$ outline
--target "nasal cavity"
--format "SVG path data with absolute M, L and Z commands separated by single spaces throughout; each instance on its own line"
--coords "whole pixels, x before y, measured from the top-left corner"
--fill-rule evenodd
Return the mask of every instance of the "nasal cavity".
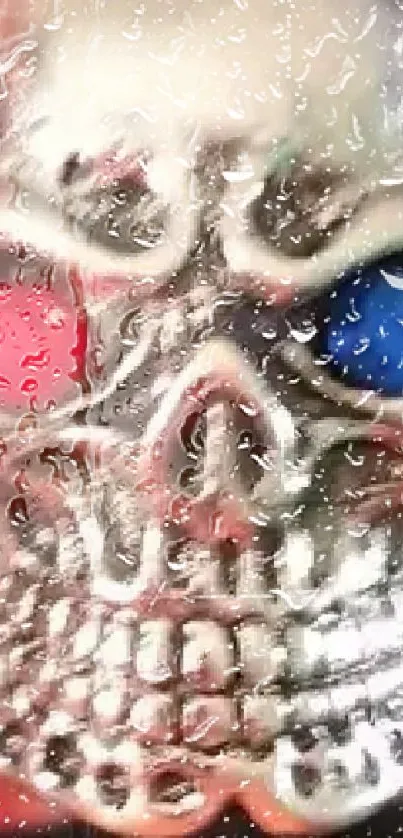
M 61 185 L 66 187 L 70 186 L 80 173 L 81 166 L 80 165 L 80 156 L 79 152 L 73 152 L 67 156 L 62 166 L 60 174 L 60 181 Z
M 130 794 L 130 782 L 127 770 L 123 767 L 113 762 L 102 765 L 97 774 L 97 785 L 101 801 L 104 805 L 112 807 L 118 810 L 123 809 L 126 804 Z

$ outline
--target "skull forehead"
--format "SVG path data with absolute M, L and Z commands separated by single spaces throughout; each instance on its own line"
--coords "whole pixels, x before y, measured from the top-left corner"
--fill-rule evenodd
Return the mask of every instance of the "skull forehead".
M 386 22 L 370 8 L 368 0 L 361 0 L 356 7 L 339 10 L 337 20 L 329 0 L 317 4 L 301 0 L 292 7 L 251 0 L 248 4 L 227 2 L 218 7 L 212 0 L 192 5 L 181 2 L 170 6 L 153 2 L 133 12 L 125 2 L 107 4 L 105 9 L 78 14 L 73 0 L 66 0 L 64 17 L 58 31 L 42 38 L 40 68 L 34 83 L 37 90 L 31 102 L 33 113 L 44 112 L 50 120 L 32 139 L 34 153 L 48 165 L 51 157 L 75 149 L 90 154 L 104 150 L 112 143 L 122 141 L 129 145 L 148 144 L 183 150 L 196 129 L 197 137 L 219 132 L 221 137 L 252 137 L 263 129 L 264 143 L 292 133 L 306 147 L 321 144 L 320 151 L 332 145 L 332 157 L 345 159 L 358 154 L 346 141 L 351 130 L 352 110 L 360 133 L 369 136 L 381 71 L 381 45 Z M 337 149 L 333 128 L 337 121 Z

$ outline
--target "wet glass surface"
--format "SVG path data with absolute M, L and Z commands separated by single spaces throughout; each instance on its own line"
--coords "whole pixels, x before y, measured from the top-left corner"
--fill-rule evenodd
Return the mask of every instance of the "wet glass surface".
M 4 237 L 0 267 L 0 766 L 6 776 L 23 778 L 43 797 L 50 816 L 84 818 L 90 825 L 126 835 L 243 834 L 347 830 L 400 798 L 403 782 L 402 407 L 403 385 L 400 111 L 394 72 L 402 59 L 397 4 L 374 9 L 364 2 L 335 19 L 332 4 L 273 7 L 267 32 L 257 25 L 258 2 L 170 8 L 161 22 L 147 6 L 134 10 L 122 1 L 115 16 L 105 6 L 48 10 L 18 42 L 7 40 L 0 229 Z M 244 815 L 227 814 L 236 803 Z

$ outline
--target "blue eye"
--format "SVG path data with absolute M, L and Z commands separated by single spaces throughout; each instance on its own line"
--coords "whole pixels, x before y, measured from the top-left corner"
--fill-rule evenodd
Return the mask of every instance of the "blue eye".
M 329 359 L 329 371 L 346 385 L 375 391 L 386 396 L 403 396 L 403 254 L 380 261 L 372 266 L 360 269 L 350 274 L 329 296 L 325 323 L 322 328 L 319 343 L 320 354 Z

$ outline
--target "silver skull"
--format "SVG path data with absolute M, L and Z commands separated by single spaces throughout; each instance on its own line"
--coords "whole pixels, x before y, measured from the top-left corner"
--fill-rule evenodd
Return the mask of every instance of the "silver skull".
M 202 827 L 235 798 L 266 831 L 306 832 L 349 825 L 398 796 L 403 786 L 401 436 L 402 399 L 343 385 L 319 363 L 312 348 L 321 295 L 330 293 L 345 272 L 401 250 L 401 41 L 398 3 L 358 3 L 337 11 L 329 1 L 263 4 L 262 0 L 191 3 L 38 3 L 34 11 L 22 3 L 3 15 L 0 229 L 4 239 L 0 311 L 7 372 L 0 381 L 2 549 L 0 583 L 0 762 L 5 774 L 22 777 L 54 805 L 66 806 L 95 824 L 123 834 L 174 836 Z M 78 333 L 73 373 L 57 361 L 50 390 L 40 371 L 56 354 L 49 330 L 71 323 Z M 16 316 L 28 320 L 37 308 L 28 338 L 41 348 L 24 362 L 23 397 L 18 375 Z M 61 337 L 57 358 L 62 358 L 68 337 Z

